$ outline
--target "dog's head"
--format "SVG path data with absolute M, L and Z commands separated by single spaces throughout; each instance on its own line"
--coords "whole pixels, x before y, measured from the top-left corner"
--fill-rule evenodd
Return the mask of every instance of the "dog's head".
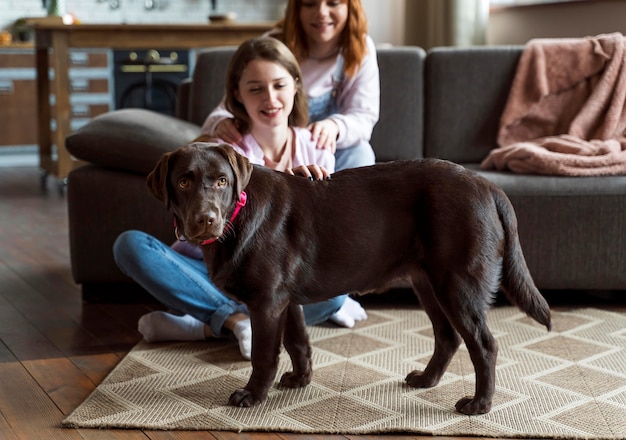
M 164 154 L 147 178 L 147 185 L 150 191 L 155 197 L 166 205 L 176 218 L 179 230 L 190 242 L 198 244 L 204 241 L 221 237 L 242 191 L 247 185 L 250 179 L 253 167 L 245 157 L 237 153 L 230 145 L 199 142 L 194 142 L 169 153 Z

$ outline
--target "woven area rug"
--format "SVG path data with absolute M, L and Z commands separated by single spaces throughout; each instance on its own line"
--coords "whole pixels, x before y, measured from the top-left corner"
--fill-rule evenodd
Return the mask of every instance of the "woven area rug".
M 554 330 L 549 333 L 513 307 L 497 307 L 489 312 L 489 325 L 500 346 L 497 370 L 497 388 L 492 411 L 486 415 L 467 417 L 454 412 L 454 403 L 462 396 L 473 394 L 474 372 L 466 350 L 462 347 L 439 385 L 431 389 L 413 389 L 404 385 L 404 376 L 413 369 L 423 369 L 432 352 L 433 341 L 430 323 L 424 313 L 412 306 L 407 310 L 376 308 L 368 309 L 369 319 L 353 329 L 319 326 L 309 328 L 314 351 L 314 382 L 302 389 L 284 389 L 273 387 L 266 402 L 254 408 L 236 408 L 225 405 L 232 390 L 244 386 L 251 372 L 250 363 L 241 359 L 236 343 L 216 340 L 196 343 L 138 344 L 83 403 L 63 423 L 65 427 L 256 431 L 351 434 L 406 433 L 459 436 L 516 437 L 586 439 L 626 439 L 626 315 L 589 308 L 554 312 Z M 288 358 L 283 353 L 279 375 L 289 368 Z

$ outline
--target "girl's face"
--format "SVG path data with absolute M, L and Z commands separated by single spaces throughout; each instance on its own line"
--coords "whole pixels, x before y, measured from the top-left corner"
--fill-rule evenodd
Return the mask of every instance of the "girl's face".
M 302 0 L 300 10 L 300 18 L 304 31 L 308 38 L 308 42 L 311 48 L 323 45 L 327 46 L 332 43 L 336 48 L 339 44 L 340 36 L 346 25 L 348 17 L 348 7 L 347 0 Z
M 288 124 L 288 119 L 293 109 L 296 90 L 295 80 L 289 72 L 281 65 L 275 62 L 259 59 L 251 60 L 244 70 L 235 93 L 236 99 L 242 103 L 251 121 L 251 127 L 255 128 L 262 127 L 275 127 Z

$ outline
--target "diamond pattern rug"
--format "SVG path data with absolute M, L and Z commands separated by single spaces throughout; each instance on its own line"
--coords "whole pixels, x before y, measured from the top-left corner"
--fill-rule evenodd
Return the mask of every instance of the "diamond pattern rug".
M 189 343 L 138 344 L 83 403 L 63 423 L 65 427 L 256 431 L 345 434 L 408 433 L 456 436 L 480 436 L 517 438 L 626 439 L 626 315 L 590 308 L 553 312 L 554 330 L 550 333 L 513 307 L 495 307 L 488 315 L 489 325 L 500 346 L 497 369 L 497 387 L 492 411 L 485 415 L 468 417 L 454 412 L 454 404 L 459 398 L 474 393 L 474 371 L 467 352 L 462 346 L 439 385 L 431 389 L 412 389 L 403 383 L 408 371 L 424 368 L 433 350 L 433 340 L 430 322 L 424 312 L 412 306 L 402 309 L 368 308 L 368 319 L 352 329 L 323 326 L 310 327 L 310 335 L 314 351 L 314 375 L 312 384 L 302 389 L 271 388 L 267 402 L 253 408 L 236 408 L 225 405 L 232 391 L 245 385 L 251 371 L 250 363 L 242 359 L 234 342 L 219 340 Z M 289 368 L 288 357 L 283 353 L 278 377 Z

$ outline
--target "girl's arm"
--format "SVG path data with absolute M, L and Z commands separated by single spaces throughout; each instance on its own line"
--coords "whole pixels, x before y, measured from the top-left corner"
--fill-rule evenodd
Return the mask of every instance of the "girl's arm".
M 357 144 L 362 141 L 369 141 L 374 127 L 379 118 L 380 104 L 380 88 L 379 71 L 375 46 L 373 41 L 368 35 L 367 40 L 368 51 L 361 65 L 353 77 L 346 77 L 339 95 L 339 113 L 335 114 L 330 117 L 339 127 L 339 133 L 337 141 L 337 148 L 346 148 Z
M 220 103 L 207 117 L 201 129 L 201 132 L 212 136 L 220 138 L 226 142 L 232 144 L 239 144 L 242 139 L 242 135 L 237 129 L 232 121 L 233 115 L 225 108 L 224 99 L 222 99 Z

